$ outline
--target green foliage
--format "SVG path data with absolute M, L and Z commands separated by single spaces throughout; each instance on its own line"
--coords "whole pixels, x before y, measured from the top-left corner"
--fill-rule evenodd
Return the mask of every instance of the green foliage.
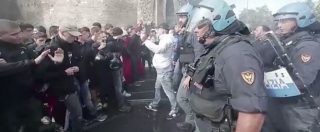
M 311 0 L 305 0 L 305 1 L 310 7 L 314 9 L 316 17 L 317 17 L 317 20 L 320 20 L 320 1 L 314 2 Z
M 272 28 L 274 24 L 273 23 L 273 18 L 272 13 L 268 8 L 267 6 L 261 6 L 263 7 L 259 7 L 254 10 L 255 9 L 246 9 L 242 10 L 242 11 L 239 15 L 239 19 L 242 21 L 252 30 L 258 26 L 260 25 L 264 25 L 268 26 Z
M 315 14 L 317 18 L 318 21 L 320 21 L 320 2 L 319 0 L 316 4 L 315 9 Z

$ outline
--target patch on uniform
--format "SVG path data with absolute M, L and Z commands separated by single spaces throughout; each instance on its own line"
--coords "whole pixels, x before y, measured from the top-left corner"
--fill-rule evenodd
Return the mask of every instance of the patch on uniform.
M 255 73 L 251 71 L 246 71 L 241 73 L 242 78 L 247 84 L 252 85 L 254 83 L 255 77 Z
M 287 46 L 288 46 L 292 44 L 293 42 L 294 41 L 289 41 L 289 42 L 284 45 Z
M 307 54 L 301 54 L 301 58 L 302 62 L 306 63 L 310 61 L 311 59 L 311 55 Z

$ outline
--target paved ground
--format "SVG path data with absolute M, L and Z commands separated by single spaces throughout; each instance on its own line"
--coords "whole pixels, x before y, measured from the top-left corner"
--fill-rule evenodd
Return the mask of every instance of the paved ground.
M 87 132 L 178 132 L 176 127 L 176 123 L 182 121 L 185 116 L 181 115 L 177 118 L 169 121 L 165 119 L 169 111 L 170 106 L 168 100 L 163 93 L 163 98 L 158 112 L 147 111 L 144 107 L 148 102 L 150 102 L 153 97 L 154 91 L 154 83 L 156 75 L 153 73 L 148 73 L 143 81 L 140 87 L 133 86 L 128 89 L 132 94 L 132 97 L 128 98 L 133 107 L 133 111 L 129 113 L 121 113 L 112 111 L 107 115 L 111 116 L 105 121 L 100 123 L 96 123 L 87 127 Z

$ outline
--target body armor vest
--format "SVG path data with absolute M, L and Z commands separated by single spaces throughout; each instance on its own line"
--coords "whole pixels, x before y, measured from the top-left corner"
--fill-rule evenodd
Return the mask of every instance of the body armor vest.
M 182 44 L 179 48 L 180 48 L 180 54 L 179 61 L 182 63 L 191 63 L 193 62 L 195 57 L 194 52 L 194 47 L 189 43 L 187 41 L 189 38 L 190 33 L 186 32 L 183 35 L 182 41 L 181 45 Z
M 191 77 L 193 82 L 196 82 L 205 86 L 201 90 L 201 92 L 193 92 L 191 95 L 190 102 L 191 106 L 195 113 L 203 116 L 210 119 L 212 122 L 219 123 L 223 122 L 226 118 L 230 117 L 232 113 L 232 109 L 229 103 L 230 93 L 222 93 L 215 90 L 214 85 L 214 74 L 215 68 L 214 64 L 216 58 L 223 50 L 223 49 L 236 43 L 242 41 L 241 36 L 221 36 L 222 41 L 219 41 L 215 44 L 213 44 L 212 48 L 208 48 L 206 52 L 198 59 L 194 65 L 194 71 Z M 198 88 L 193 88 L 196 89 Z

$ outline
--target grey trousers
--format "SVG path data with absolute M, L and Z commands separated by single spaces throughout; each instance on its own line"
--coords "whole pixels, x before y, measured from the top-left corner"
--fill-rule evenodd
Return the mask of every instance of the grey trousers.
M 157 70 L 157 76 L 155 86 L 155 96 L 151 104 L 151 105 L 155 106 L 159 106 L 158 105 L 161 99 L 161 89 L 162 87 L 169 100 L 171 105 L 171 110 L 177 110 L 177 105 L 176 96 L 173 89 L 172 84 L 172 71 L 166 72 L 158 72 Z
M 119 108 L 120 107 L 124 105 L 126 105 L 126 100 L 122 93 L 123 89 L 122 77 L 123 75 L 122 70 L 118 70 L 116 71 L 112 71 L 112 75 L 115 91 L 116 97 Z
M 196 128 L 195 132 L 234 132 L 230 129 L 234 129 L 229 127 L 228 122 L 224 122 L 220 124 L 217 124 L 213 123 L 210 121 L 206 119 L 200 118 L 196 117 L 198 118 L 195 118 L 195 122 Z
M 182 110 L 184 111 L 186 115 L 185 120 L 185 122 L 189 123 L 193 125 L 194 125 L 194 113 L 191 108 L 190 104 L 190 100 L 189 99 L 190 93 L 187 89 L 183 87 L 183 83 L 185 79 L 187 76 L 188 75 L 184 74 L 183 78 L 182 78 L 178 89 L 177 96 L 177 101 Z M 182 70 L 185 71 L 184 67 Z

